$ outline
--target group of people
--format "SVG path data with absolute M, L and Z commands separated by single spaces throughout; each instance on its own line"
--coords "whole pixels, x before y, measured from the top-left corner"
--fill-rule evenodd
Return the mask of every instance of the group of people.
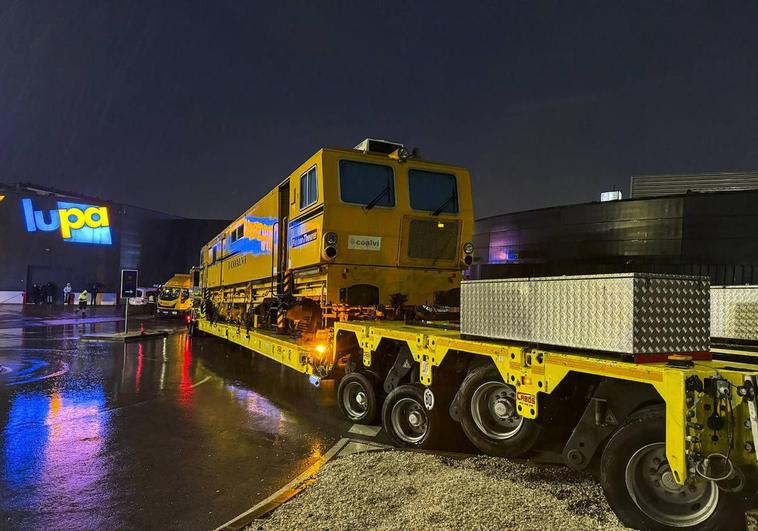
M 30 302 L 34 304 L 41 304 L 45 303 L 50 304 L 54 303 L 57 287 L 52 282 L 48 282 L 42 285 L 34 284 L 31 291 L 31 298 Z
M 31 296 L 29 302 L 35 304 L 54 304 L 57 299 L 56 294 L 58 290 L 57 286 L 51 282 L 40 285 L 34 283 L 30 294 Z M 78 302 L 81 308 L 83 302 L 85 307 L 88 301 L 88 296 L 90 300 L 88 304 L 97 305 L 98 286 L 95 284 L 89 292 L 86 288 L 80 293 Z M 68 281 L 63 289 L 63 305 L 74 305 L 74 293 L 71 283 Z

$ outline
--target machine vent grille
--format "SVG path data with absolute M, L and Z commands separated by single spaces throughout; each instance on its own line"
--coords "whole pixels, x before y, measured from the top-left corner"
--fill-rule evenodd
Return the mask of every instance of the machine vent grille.
M 449 261 L 455 260 L 457 253 L 459 229 L 460 222 L 455 221 L 434 219 L 414 219 L 410 220 L 408 240 L 408 259 L 440 260 Z

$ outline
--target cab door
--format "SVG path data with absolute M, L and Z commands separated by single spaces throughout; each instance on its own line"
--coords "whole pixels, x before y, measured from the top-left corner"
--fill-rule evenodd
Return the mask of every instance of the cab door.
M 289 197 L 290 191 L 289 180 L 279 187 L 279 202 L 277 226 L 278 226 L 277 233 L 277 259 L 275 275 L 277 280 L 277 293 L 283 294 L 283 276 L 288 267 L 288 235 L 289 213 Z

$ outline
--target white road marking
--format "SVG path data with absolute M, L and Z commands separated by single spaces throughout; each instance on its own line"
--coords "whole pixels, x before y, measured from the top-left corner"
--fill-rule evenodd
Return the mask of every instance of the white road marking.
M 55 372 L 45 375 L 37 377 L 31 376 L 28 378 L 18 381 L 11 382 L 6 385 L 10 386 L 20 385 L 24 384 L 31 383 L 51 378 L 61 376 L 69 371 L 69 365 L 66 363 L 62 363 L 62 368 Z
M 367 425 L 353 424 L 353 426 L 349 429 L 349 433 L 365 436 L 372 437 L 376 437 L 382 429 L 380 426 L 371 426 Z
M 206 382 L 211 379 L 211 376 L 206 376 L 206 377 L 198 382 L 195 383 L 190 386 L 191 387 L 193 388 L 198 386 Z
M 218 527 L 213 531 L 220 531 L 230 529 L 238 529 L 247 525 L 249 522 L 243 520 L 258 512 L 263 508 L 270 505 L 272 510 L 294 496 L 301 491 L 305 484 L 319 469 L 336 455 L 350 440 L 346 438 L 342 438 L 332 447 L 317 461 L 296 478 L 292 481 L 267 498 L 243 513 Z

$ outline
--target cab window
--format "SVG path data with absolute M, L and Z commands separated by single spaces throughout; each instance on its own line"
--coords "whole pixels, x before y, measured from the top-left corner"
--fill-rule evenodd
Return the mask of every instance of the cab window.
M 410 204 L 412 209 L 427 211 L 434 213 L 458 213 L 459 209 L 456 177 L 452 174 L 413 169 L 408 171 L 409 181 Z
M 230 234 L 230 239 L 231 243 L 233 243 L 237 241 L 243 237 L 244 235 L 244 225 L 240 225 L 234 229 Z
M 383 165 L 346 160 L 342 160 L 339 165 L 340 171 L 340 184 L 341 198 L 343 202 L 363 205 L 369 207 L 379 206 L 388 207 L 395 207 L 394 175 L 391 167 Z
M 302 210 L 313 204 L 317 201 L 318 197 L 317 170 L 315 166 L 300 177 L 300 209 Z

